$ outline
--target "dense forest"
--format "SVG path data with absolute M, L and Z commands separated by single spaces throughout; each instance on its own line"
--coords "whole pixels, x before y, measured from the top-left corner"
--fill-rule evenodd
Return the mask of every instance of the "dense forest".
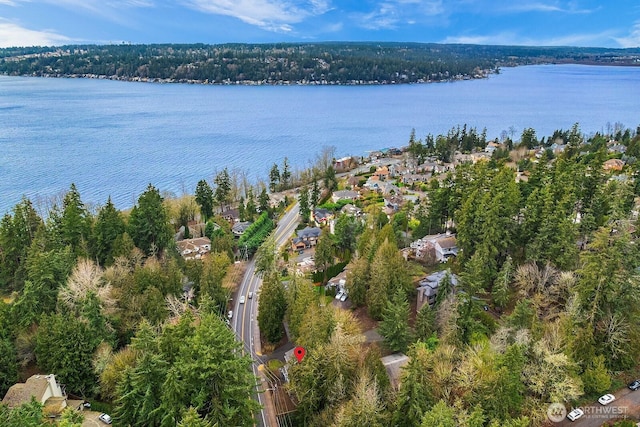
M 249 84 L 380 84 L 424 82 L 483 77 L 503 66 L 558 62 L 600 64 L 638 65 L 640 49 L 496 46 L 399 43 L 301 43 L 303 44 L 141 45 L 80 45 L 56 47 L 12 48 L 0 49 L 0 73 L 8 75 L 70 77 L 97 77 L 127 80 L 213 83 L 220 84 L 242 83 Z

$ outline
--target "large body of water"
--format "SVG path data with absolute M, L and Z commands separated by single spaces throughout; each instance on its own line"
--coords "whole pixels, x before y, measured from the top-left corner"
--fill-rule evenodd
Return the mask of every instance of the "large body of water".
M 534 127 L 539 137 L 550 135 L 556 129 L 568 129 L 577 121 L 585 134 L 605 130 L 608 123 L 620 122 L 633 129 L 640 124 L 640 68 L 551 65 L 503 69 L 501 74 L 481 80 L 419 85 L 372 86 L 218 86 L 134 83 L 99 80 L 0 77 L 0 214 L 7 212 L 25 194 L 33 200 L 47 198 L 67 190 L 73 181 L 87 204 L 103 204 L 110 195 L 119 208 L 131 207 L 149 182 L 172 193 L 193 192 L 199 179 L 210 179 L 224 167 L 246 171 L 253 179 L 266 178 L 271 165 L 287 156 L 294 167 L 305 167 L 324 146 L 335 146 L 337 155 L 364 155 L 368 150 L 406 145 L 412 127 L 420 138 L 429 133 L 436 135 L 462 124 L 486 129 L 490 139 L 511 128 L 517 139 L 524 127 Z

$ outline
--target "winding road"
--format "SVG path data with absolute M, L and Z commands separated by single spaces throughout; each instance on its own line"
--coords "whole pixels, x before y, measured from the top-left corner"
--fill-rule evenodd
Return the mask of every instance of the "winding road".
M 249 354 L 254 361 L 253 366 L 253 372 L 257 377 L 259 366 L 263 363 L 260 352 L 256 350 L 256 340 L 259 345 L 260 336 L 257 321 L 257 315 L 258 295 L 262 282 L 261 278 L 255 275 L 255 258 L 248 261 L 247 267 L 233 306 L 233 317 L 231 321 L 231 325 L 238 338 L 243 344 L 244 351 Z M 285 213 L 279 221 L 274 233 L 277 248 L 281 248 L 288 240 L 299 224 L 299 206 L 297 202 L 294 206 Z M 260 427 L 265 427 L 269 425 L 265 411 L 264 398 L 260 384 L 254 397 L 263 407 L 260 413 L 255 415 L 255 424 Z M 239 299 L 244 295 L 245 303 L 241 304 Z M 249 298 L 249 293 L 253 294 L 253 298 Z

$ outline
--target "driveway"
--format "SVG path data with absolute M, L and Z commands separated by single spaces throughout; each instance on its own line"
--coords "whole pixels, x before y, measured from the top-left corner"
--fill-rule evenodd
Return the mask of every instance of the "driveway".
M 82 412 L 85 417 L 81 427 L 106 427 L 106 425 L 97 418 L 102 413 L 93 411 L 86 410 Z M 113 427 L 116 424 L 112 424 Z
M 615 401 L 606 406 L 602 406 L 596 402 L 591 405 L 581 407 L 585 414 L 579 419 L 574 422 L 572 422 L 565 418 L 559 422 L 548 422 L 546 425 L 550 427 L 570 426 L 581 427 L 601 427 L 603 423 L 609 420 L 622 419 L 626 416 L 629 419 L 636 420 L 640 415 L 640 391 L 632 391 L 625 387 L 613 393 L 616 397 Z

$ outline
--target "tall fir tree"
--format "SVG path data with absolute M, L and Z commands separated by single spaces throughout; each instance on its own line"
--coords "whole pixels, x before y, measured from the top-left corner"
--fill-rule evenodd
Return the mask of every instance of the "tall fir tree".
M 132 209 L 129 220 L 128 234 L 129 234 L 138 248 L 148 255 L 157 255 L 167 248 L 172 238 L 168 215 L 159 191 L 153 185 L 149 184 L 146 191 L 139 196 L 137 205 Z
M 200 180 L 197 184 L 195 192 L 195 199 L 200 207 L 200 211 L 202 216 L 202 222 L 206 223 L 213 215 L 214 201 L 214 196 L 213 191 L 211 187 L 206 180 Z
M 113 254 L 114 244 L 117 238 L 121 236 L 126 231 L 126 226 L 123 218 L 121 214 L 115 207 L 112 202 L 111 197 L 109 197 L 106 204 L 99 210 L 94 229 L 95 247 L 95 255 L 101 265 L 109 265 L 113 262 L 114 258 Z

